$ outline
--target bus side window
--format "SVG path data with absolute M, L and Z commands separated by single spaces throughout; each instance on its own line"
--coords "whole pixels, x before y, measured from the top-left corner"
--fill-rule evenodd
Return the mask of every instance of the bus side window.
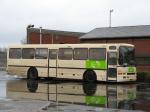
M 104 48 L 90 48 L 89 51 L 89 59 L 94 60 L 102 60 L 106 59 L 106 49 Z
M 72 48 L 61 48 L 59 49 L 58 58 L 61 60 L 72 60 L 73 52 Z
M 10 48 L 9 51 L 9 58 L 12 59 L 21 59 L 21 48 Z
M 49 49 L 49 59 L 57 59 L 57 49 Z
M 25 59 L 34 59 L 35 51 L 35 49 L 33 48 L 23 48 L 22 51 L 22 58 Z
M 73 58 L 76 60 L 86 60 L 88 57 L 88 48 L 74 48 L 74 54 Z
M 38 59 L 47 59 L 48 55 L 48 49 L 46 48 L 36 48 L 35 58 Z

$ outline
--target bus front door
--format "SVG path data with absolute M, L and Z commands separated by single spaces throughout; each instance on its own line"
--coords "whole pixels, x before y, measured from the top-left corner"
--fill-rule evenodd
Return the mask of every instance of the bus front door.
M 117 81 L 117 52 L 108 52 L 107 56 L 108 60 L 108 64 L 107 75 L 107 81 Z
M 57 77 L 57 49 L 49 49 L 49 53 L 48 66 L 48 77 Z

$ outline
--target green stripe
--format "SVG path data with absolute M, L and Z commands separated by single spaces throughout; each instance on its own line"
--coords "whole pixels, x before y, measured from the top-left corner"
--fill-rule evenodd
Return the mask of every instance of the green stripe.
M 107 64 L 106 60 L 87 60 L 86 63 L 86 65 L 85 65 L 87 69 L 107 69 Z
M 129 100 L 133 100 L 136 99 L 136 94 L 133 92 L 128 91 L 127 94 Z
M 107 99 L 106 96 L 86 96 L 85 99 L 87 105 L 105 105 L 107 103 Z
M 128 73 L 135 73 L 136 71 L 135 67 L 128 67 Z

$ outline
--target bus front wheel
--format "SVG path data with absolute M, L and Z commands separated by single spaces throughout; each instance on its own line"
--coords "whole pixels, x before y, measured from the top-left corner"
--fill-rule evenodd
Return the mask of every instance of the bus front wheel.
M 32 79 L 37 80 L 38 78 L 38 72 L 36 68 L 35 67 L 31 67 L 28 71 L 27 76 L 28 79 Z
M 86 82 L 93 82 L 97 81 L 97 77 L 95 72 L 91 70 L 87 70 L 83 75 L 83 80 Z

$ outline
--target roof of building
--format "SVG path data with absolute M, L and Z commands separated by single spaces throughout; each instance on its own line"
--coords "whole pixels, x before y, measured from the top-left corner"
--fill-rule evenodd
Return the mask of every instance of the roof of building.
M 80 32 L 76 32 L 66 31 L 52 30 L 45 29 L 41 29 L 42 34 L 50 34 L 63 35 L 68 36 L 79 37 L 85 34 L 86 33 Z M 28 31 L 31 32 L 38 32 L 39 34 L 40 30 L 39 28 L 28 28 Z
M 99 39 L 114 38 L 131 38 L 138 37 L 136 38 L 145 37 L 150 37 L 150 25 L 141 25 L 139 26 L 129 26 L 113 27 L 107 27 L 97 28 L 80 37 L 80 39 Z

